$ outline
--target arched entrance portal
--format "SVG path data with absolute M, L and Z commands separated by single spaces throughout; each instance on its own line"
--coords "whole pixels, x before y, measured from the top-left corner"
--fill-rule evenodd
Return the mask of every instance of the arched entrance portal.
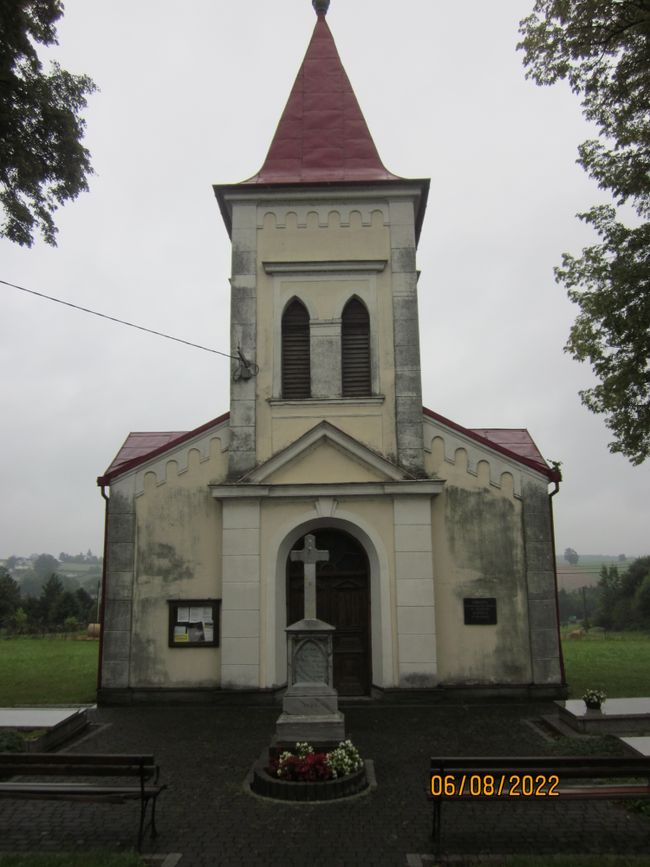
M 358 541 L 343 531 L 327 528 L 314 530 L 317 549 L 329 551 L 329 561 L 316 563 L 317 595 L 317 617 L 336 627 L 333 644 L 334 655 L 333 666 L 334 685 L 340 695 L 364 695 L 369 693 L 371 680 L 369 567 L 366 553 Z M 304 579 L 303 564 L 287 559 L 287 624 L 293 623 L 303 618 Z M 300 550 L 304 542 L 300 539 L 293 547 Z

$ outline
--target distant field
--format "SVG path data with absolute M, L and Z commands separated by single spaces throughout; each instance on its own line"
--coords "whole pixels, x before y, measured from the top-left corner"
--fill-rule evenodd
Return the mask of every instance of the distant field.
M 63 638 L 12 638 L 0 640 L 0 706 L 6 707 L 19 706 L 86 703 L 94 702 L 95 696 L 99 641 L 67 640 Z
M 557 558 L 558 588 L 570 591 L 586 586 L 592 586 L 598 583 L 600 576 L 600 571 L 603 565 L 616 566 L 622 571 L 631 563 L 634 558 L 630 558 L 623 562 L 619 562 L 616 556 L 609 557 L 600 555 L 585 555 L 580 557 L 579 563 L 574 566 L 568 563 L 561 557 Z
M 581 698 L 587 688 L 603 688 L 609 698 L 650 696 L 650 634 L 629 632 L 601 634 L 597 637 L 587 637 L 580 640 L 564 640 L 562 644 L 567 678 L 571 698 Z

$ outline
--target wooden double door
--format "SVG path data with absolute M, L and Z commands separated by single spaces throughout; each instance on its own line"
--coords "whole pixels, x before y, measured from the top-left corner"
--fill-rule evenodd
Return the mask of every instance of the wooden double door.
M 317 605 L 317 617 L 336 627 L 333 642 L 333 668 L 334 686 L 341 695 L 365 695 L 369 693 L 371 681 L 369 565 L 365 551 L 353 537 L 344 532 L 331 529 L 322 529 L 314 532 L 317 550 L 329 551 L 329 560 L 316 563 Z M 289 558 L 287 562 L 287 625 L 302 619 L 304 610 L 304 575 L 302 562 L 294 562 Z M 293 549 L 301 549 L 305 544 L 302 539 L 296 542 Z

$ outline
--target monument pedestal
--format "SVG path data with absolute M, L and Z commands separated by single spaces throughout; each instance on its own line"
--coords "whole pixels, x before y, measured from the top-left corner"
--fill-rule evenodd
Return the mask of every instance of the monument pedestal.
M 315 618 L 306 618 L 286 628 L 288 640 L 288 687 L 283 700 L 283 711 L 276 723 L 276 737 L 279 742 L 338 742 L 345 738 L 344 716 L 338 709 L 338 697 L 333 685 L 333 633 L 336 628 Z

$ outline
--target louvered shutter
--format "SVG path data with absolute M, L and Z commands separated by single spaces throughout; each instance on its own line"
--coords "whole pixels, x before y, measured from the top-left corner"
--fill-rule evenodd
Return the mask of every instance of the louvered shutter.
M 358 299 L 351 299 L 344 308 L 342 319 L 342 396 L 347 397 L 369 396 L 371 392 L 370 337 L 369 315 L 365 307 Z
M 282 320 L 282 396 L 286 399 L 302 399 L 310 397 L 310 340 L 309 317 L 307 310 L 301 302 L 295 299 L 285 310 Z

